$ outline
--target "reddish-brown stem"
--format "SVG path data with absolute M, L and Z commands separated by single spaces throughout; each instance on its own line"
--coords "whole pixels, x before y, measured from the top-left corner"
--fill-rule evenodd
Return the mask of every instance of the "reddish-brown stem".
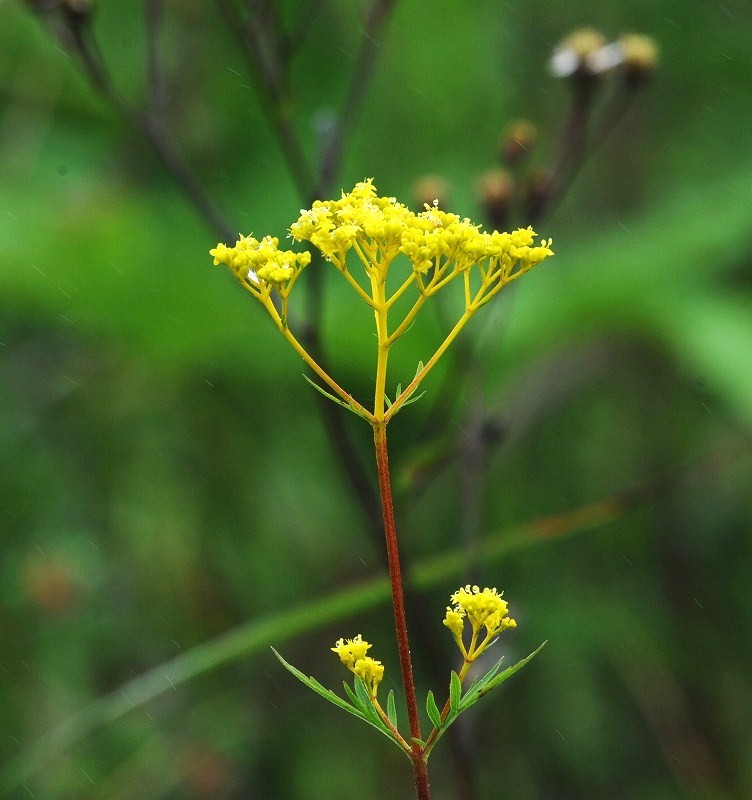
M 415 786 L 418 800 L 430 800 L 430 795 L 426 761 L 423 758 L 423 749 L 414 739 L 422 739 L 417 703 L 407 629 L 397 535 L 393 508 L 387 448 L 386 425 L 385 421 L 373 422 L 375 451 L 382 507 L 387 554 L 398 648 L 411 737 L 411 757 L 413 766 Z

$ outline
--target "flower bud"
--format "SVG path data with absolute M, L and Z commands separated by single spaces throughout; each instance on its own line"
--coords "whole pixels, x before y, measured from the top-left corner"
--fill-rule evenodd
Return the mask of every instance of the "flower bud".
M 574 31 L 557 46 L 550 60 L 550 69 L 556 77 L 580 79 L 593 79 L 599 72 L 591 62 L 592 56 L 606 46 L 607 42 L 603 34 L 593 27 L 586 27 Z
M 484 173 L 477 182 L 477 193 L 478 199 L 489 221 L 495 228 L 500 229 L 504 228 L 508 219 L 514 195 L 514 181 L 506 170 L 497 169 Z
M 80 15 L 85 15 L 91 12 L 93 5 L 93 0 L 63 0 L 63 4 L 69 12 Z
M 503 163 L 509 166 L 516 164 L 525 159 L 535 146 L 537 135 L 537 129 L 529 120 L 519 119 L 511 123 L 505 130 L 500 141 L 499 154 Z
M 622 50 L 624 67 L 627 81 L 630 86 L 635 87 L 645 82 L 656 70 L 659 58 L 659 47 L 653 38 L 648 36 L 635 34 L 623 34 L 618 41 Z
M 416 209 L 422 212 L 426 204 L 430 206 L 435 204 L 442 208 L 447 208 L 449 199 L 450 190 L 449 183 L 439 175 L 433 174 L 429 174 L 420 177 L 413 183 L 412 192 Z
M 554 177 L 551 171 L 545 168 L 539 168 L 531 172 L 527 179 L 523 193 L 522 210 L 526 217 L 532 220 L 539 219 L 553 198 L 554 190 Z
M 74 23 L 80 24 L 86 22 L 92 13 L 93 7 L 93 0 L 62 0 L 62 8 L 68 18 Z

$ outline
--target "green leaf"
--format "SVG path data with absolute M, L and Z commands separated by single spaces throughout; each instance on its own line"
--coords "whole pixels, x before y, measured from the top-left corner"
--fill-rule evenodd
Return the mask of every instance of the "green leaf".
M 398 720 L 395 699 L 394 691 L 390 690 L 388 695 L 387 702 L 387 715 L 390 721 L 396 730 L 398 727 Z
M 411 741 L 417 743 L 421 748 L 425 748 L 426 743 L 425 741 L 416 737 L 411 737 Z
M 360 700 L 352 689 L 346 681 L 343 681 L 343 685 L 346 693 L 354 706 L 362 711 L 362 705 Z
M 427 390 L 425 390 L 418 395 L 414 397 L 410 397 L 401 403 L 396 412 L 394 412 L 394 416 L 407 406 L 413 403 L 418 401 L 425 394 Z
M 425 390 L 419 394 L 415 396 L 410 397 L 402 403 L 402 407 L 409 405 L 416 402 L 420 399 L 426 394 L 427 390 Z
M 355 411 L 351 403 L 347 403 L 324 389 L 303 373 L 304 379 L 315 389 L 324 396 L 339 405 L 351 411 Z
M 544 641 L 537 649 L 516 664 L 508 668 L 499 674 L 496 674 L 494 670 L 498 670 L 499 662 L 492 668 L 493 675 L 489 678 L 488 674 L 482 678 L 472 692 L 468 692 L 462 700 L 459 710 L 464 711 L 482 697 L 498 686 L 518 671 L 537 655 L 547 642 Z
M 429 690 L 426 701 L 426 710 L 429 718 L 435 729 L 440 729 L 442 726 L 441 715 L 436 703 L 433 692 Z
M 353 400 L 350 400 L 349 404 L 346 407 L 351 411 L 358 416 L 363 419 L 368 419 L 364 415 L 362 409 L 356 406 Z
M 376 711 L 360 679 L 356 677 L 355 682 L 356 691 L 354 692 L 346 682 L 343 682 L 344 687 L 347 694 L 357 709 L 360 717 L 365 722 L 384 734 L 404 752 L 404 749 L 393 734 L 385 724 Z M 359 682 L 365 693 L 366 703 L 361 698 L 361 693 L 357 693 Z M 393 692 L 391 692 L 392 699 L 393 704 Z
M 290 664 L 273 648 L 271 648 L 275 655 L 285 668 L 299 680 L 315 692 L 334 705 L 358 717 L 363 718 L 363 714 L 356 708 L 351 705 L 332 691 L 325 688 L 317 681 L 311 677 L 306 676 L 299 670 Z
M 499 671 L 505 656 L 502 656 L 489 670 L 485 675 L 480 678 L 477 678 L 473 683 L 474 687 L 477 683 L 477 688 L 481 688 L 494 678 Z
M 459 710 L 460 706 L 462 691 L 461 683 L 459 677 L 456 672 L 452 671 L 450 682 L 450 710 L 452 714 L 457 714 Z
M 364 683 L 359 677 L 355 676 L 354 681 L 355 694 L 360 702 L 360 707 L 365 717 L 378 727 L 388 731 L 388 729 L 374 707 L 373 703 Z

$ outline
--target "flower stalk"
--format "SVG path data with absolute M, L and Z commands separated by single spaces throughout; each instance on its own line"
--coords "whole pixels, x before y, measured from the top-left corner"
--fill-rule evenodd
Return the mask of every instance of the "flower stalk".
M 430 796 L 426 762 L 423 757 L 423 749 L 419 742 L 422 738 L 406 619 L 398 542 L 393 507 L 387 449 L 386 422 L 375 422 L 374 427 L 374 442 L 384 522 L 384 527 L 398 649 L 412 745 L 410 754 L 412 763 L 417 797 L 421 800 L 429 800 Z
M 332 394 L 317 384 L 312 384 L 327 397 L 357 414 L 372 426 L 399 659 L 410 733 L 409 743 L 399 732 L 393 692 L 384 711 L 376 696 L 385 668 L 365 653 L 372 646 L 360 637 L 339 640 L 333 649 L 355 677 L 354 690 L 345 685 L 350 703 L 280 659 L 287 669 L 323 697 L 380 730 L 411 759 L 417 800 L 431 800 L 426 762 L 434 745 L 453 720 L 476 700 L 519 668 L 525 661 L 497 675 L 500 662 L 462 696 L 462 683 L 472 662 L 494 641 L 497 634 L 515 623 L 506 616 L 506 604 L 495 590 L 466 587 L 455 592 L 444 623 L 451 631 L 465 660 L 459 674 L 452 672 L 448 699 L 440 714 L 430 691 L 426 709 L 434 728 L 423 742 L 408 634 L 398 540 L 392 498 L 386 427 L 395 414 L 418 399 L 418 388 L 474 314 L 506 285 L 552 254 L 550 239 L 534 244 L 536 234 L 530 227 L 509 233 L 485 232 L 468 220 L 440 210 L 437 202 L 416 214 L 392 197 L 379 197 L 371 181 L 363 181 L 336 201 L 317 201 L 289 228 L 292 239 L 310 242 L 341 273 L 352 290 L 373 311 L 377 340 L 373 409 L 358 401 L 319 365 L 287 326 L 287 312 L 291 289 L 311 260 L 311 253 L 280 250 L 278 238 L 242 236 L 232 248 L 220 243 L 211 252 L 216 264 L 228 265 L 246 290 L 259 300 L 290 345 Z M 391 347 L 410 329 L 426 301 L 458 278 L 463 288 L 464 310 L 425 364 L 421 363 L 404 390 L 398 385 L 392 402 L 387 394 L 388 364 Z M 410 264 L 408 274 L 397 281 L 398 288 L 390 294 L 386 279 L 401 255 Z M 410 291 L 417 294 L 410 308 L 393 323 L 397 301 Z M 473 628 L 467 648 L 462 637 L 465 617 Z M 485 625 L 486 636 L 478 636 Z

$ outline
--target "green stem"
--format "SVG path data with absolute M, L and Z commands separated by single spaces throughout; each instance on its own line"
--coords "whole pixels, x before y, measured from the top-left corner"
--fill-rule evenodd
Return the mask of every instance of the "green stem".
M 393 734 L 405 751 L 409 754 L 411 753 L 411 748 L 404 739 L 381 706 L 376 697 L 372 695 L 371 700 L 374 707 L 382 720 Z
M 424 749 L 425 756 L 428 757 L 433 747 L 441 734 L 441 728 L 434 728 L 426 741 L 426 745 Z M 474 660 L 474 658 L 469 659 L 465 657 L 462 667 L 458 675 L 461 684 L 464 681 L 470 666 Z M 440 717 L 442 723 L 445 721 L 451 708 L 451 703 L 449 698 L 448 698 L 441 712 Z
M 384 419 L 388 353 L 389 355 L 388 311 L 386 301 L 386 289 L 385 280 L 372 273 L 371 277 L 372 289 L 374 303 L 378 345 L 376 380 L 375 387 L 373 417 L 377 422 Z
M 433 367 L 462 329 L 472 315 L 474 309 L 468 309 L 463 314 L 454 327 L 430 359 L 395 401 L 386 413 L 385 418 L 386 423 L 396 413 L 403 404 L 414 392 L 423 379 Z
M 340 396 L 344 402 L 356 409 L 358 413 L 370 422 L 374 419 L 371 413 L 365 408 L 347 392 L 324 370 L 298 341 L 281 318 L 269 296 L 254 295 L 258 297 L 272 318 L 280 332 L 298 354 L 317 376 Z

